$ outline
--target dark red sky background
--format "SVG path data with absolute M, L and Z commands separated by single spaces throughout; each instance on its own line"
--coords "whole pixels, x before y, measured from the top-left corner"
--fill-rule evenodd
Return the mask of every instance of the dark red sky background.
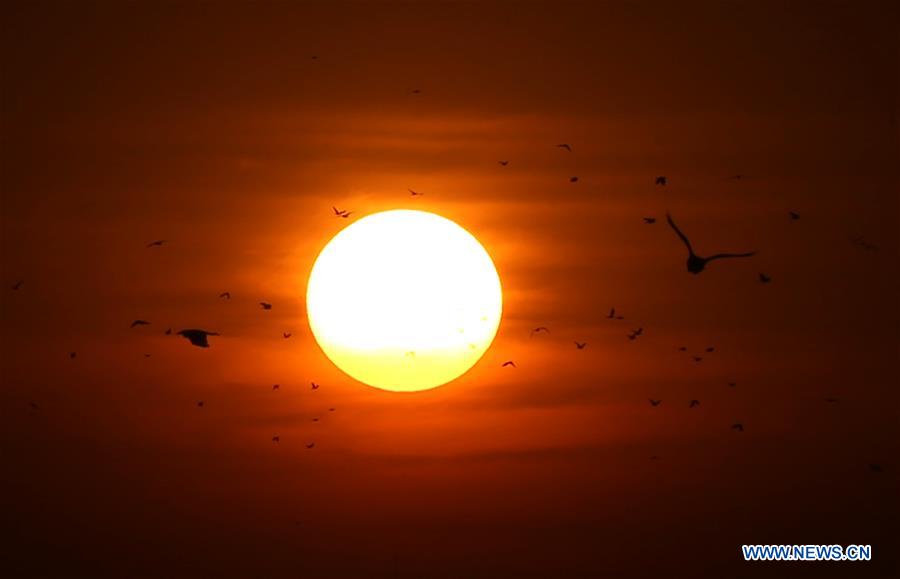
M 0 396 L 1 574 L 82 576 L 597 577 L 894 576 L 898 561 L 898 285 L 898 7 L 890 2 L 292 4 L 17 2 L 3 16 Z M 363 215 L 392 208 L 422 208 L 451 218 L 478 237 L 495 260 L 504 288 L 504 318 L 492 348 L 465 377 L 433 391 L 403 396 L 368 388 L 337 371 L 314 344 L 304 313 L 305 284 L 316 253 L 348 222 L 331 216 L 332 204 Z M 742 543 L 872 543 L 873 563 L 747 564 L 740 559 Z M 698 277 L 684 272 L 685 249 L 663 221 L 668 209 L 702 252 L 757 249 L 753 259 L 714 263 Z M 198 326 L 222 333 L 206 351 L 162 331 Z M 678 346 L 717 348 L 696 364 Z M 529 329 L 542 324 L 553 333 L 529 339 Z M 646 334 L 633 342 L 625 335 L 639 326 Z M 605 319 L 613 305 L 626 320 Z M 860 234 L 875 250 L 851 242 Z M 129 330 L 137 317 L 152 325 Z

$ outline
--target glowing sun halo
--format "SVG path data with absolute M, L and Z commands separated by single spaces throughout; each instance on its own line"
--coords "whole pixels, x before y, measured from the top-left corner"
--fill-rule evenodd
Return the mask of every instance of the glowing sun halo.
M 475 237 L 454 222 L 426 211 L 394 210 L 369 215 L 344 228 L 320 252 L 310 274 L 307 291 L 307 315 L 314 337 L 328 358 L 350 376 L 369 385 L 392 391 L 416 391 L 436 387 L 455 379 L 471 368 L 489 347 L 497 331 L 502 313 L 502 295 L 500 279 L 489 255 Z

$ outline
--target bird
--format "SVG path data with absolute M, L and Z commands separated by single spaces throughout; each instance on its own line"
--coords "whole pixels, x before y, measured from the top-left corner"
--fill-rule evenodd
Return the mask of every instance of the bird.
M 75 359 L 77 355 L 75 351 L 69 353 L 70 360 L 71 359 Z
M 634 341 L 635 339 L 643 334 L 643 329 L 644 328 L 640 327 L 628 334 L 629 341 L 630 340 Z
M 333 206 L 332 208 L 335 215 L 337 217 L 347 218 L 353 212 L 349 212 L 345 210 L 340 210 L 337 208 Z
M 421 196 L 424 194 L 411 189 L 408 189 L 412 197 Z
M 509 360 L 502 363 L 501 367 L 511 367 L 515 368 L 517 367 L 514 361 L 510 360 Z
M 770 283 L 772 278 L 764 273 L 760 272 L 758 278 L 759 276 L 759 281 L 764 284 Z
M 649 399 L 649 403 L 650 403 L 652 407 L 656 407 L 660 405 L 662 401 L 663 400 L 657 399 Z
M 579 177 L 577 176 L 573 176 L 569 178 L 569 182 L 572 183 L 576 183 L 579 181 Z
M 156 240 L 149 243 L 144 247 L 149 248 L 156 247 L 160 247 L 164 244 L 168 241 L 164 239 L 159 239 L 161 240 Z
M 680 346 L 678 349 L 678 351 L 682 352 L 686 352 L 688 348 L 685 346 Z
M 333 407 L 331 407 L 327 410 L 330 412 L 334 412 L 336 409 Z
M 509 162 L 508 160 L 501 160 L 497 162 L 500 164 L 500 165 L 505 167 L 506 166 L 510 163 Z
M 276 436 L 278 435 L 272 437 L 272 442 L 275 443 L 279 443 L 280 441 L 280 436 Z
M 281 389 L 279 384 L 274 384 L 272 387 L 272 391 Z
M 852 242 L 866 250 L 877 250 L 878 248 L 877 246 L 867 241 L 866 241 L 864 237 L 860 235 L 852 238 Z
M 715 350 L 716 349 L 712 346 L 710 346 L 705 349 L 705 352 L 710 353 L 714 352 Z
M 313 422 L 319 422 L 320 418 L 318 417 L 314 417 L 310 420 Z
M 827 397 L 823 399 L 826 401 L 824 402 L 831 403 L 836 403 L 840 401 L 837 398 L 833 397 Z
M 289 339 L 292 335 L 292 333 L 290 332 L 283 332 L 283 338 L 285 339 Z
M 729 387 L 736 387 L 737 383 L 733 381 L 730 381 L 727 383 Z
M 730 426 L 730 428 L 739 432 L 744 432 L 744 427 L 742 423 L 736 423 Z
M 872 472 L 881 473 L 883 472 L 883 467 L 879 464 L 874 464 L 874 463 L 869 465 L 869 467 Z
M 645 224 L 655 224 L 656 222 L 656 218 L 654 217 L 644 217 L 642 218 Z
M 145 352 L 144 357 L 147 358 L 151 357 L 151 354 L 147 353 L 146 354 Z
M 37 404 L 35 402 L 31 401 L 30 403 L 29 401 L 29 405 L 32 410 L 35 411 L 39 410 L 39 408 Z
M 204 407 L 205 402 L 201 400 L 199 401 L 197 401 L 197 406 L 201 408 Z
M 311 388 L 312 390 L 316 390 L 320 388 L 320 386 L 318 383 L 312 382 L 311 383 Z
M 227 291 L 220 293 L 218 297 L 221 299 L 225 299 L 229 300 L 231 299 L 231 295 L 230 292 Z
M 171 335 L 172 333 L 172 329 L 168 327 L 164 333 L 166 335 Z
M 654 461 L 659 460 L 659 457 L 656 455 L 652 455 L 650 458 L 651 461 Z
M 585 342 L 581 342 L 575 341 L 574 344 L 575 344 L 577 349 L 580 350 L 584 349 L 587 345 L 587 343 Z
M 24 280 L 19 280 L 11 286 L 12 291 L 13 290 L 19 290 L 22 286 L 24 284 Z
M 700 405 L 700 404 L 699 400 L 693 399 L 689 401 L 689 408 L 693 408 Z
M 130 328 L 133 328 L 137 326 L 149 325 L 151 323 L 149 322 L 144 320 L 138 319 L 136 320 L 135 320 L 130 324 Z
M 540 326 L 542 327 L 537 327 L 531 330 L 530 337 L 537 333 L 543 332 L 549 334 L 550 332 L 548 328 L 546 327 Z
M 305 444 L 306 449 L 313 449 L 315 446 L 315 442 L 309 442 Z
M 192 345 L 204 348 L 209 348 L 208 337 L 211 336 L 218 336 L 219 334 L 215 332 L 211 332 L 200 329 L 186 329 L 177 332 L 177 334 L 189 340 Z
M 421 89 L 415 88 L 416 89 L 411 89 L 411 94 L 421 94 Z
M 259 306 L 260 305 L 262 309 L 267 311 L 272 309 L 272 304 L 267 302 L 259 302 Z
M 607 316 L 608 320 L 609 319 L 623 320 L 625 318 L 623 316 L 619 315 L 616 314 L 616 312 L 615 308 L 611 308 L 609 313 Z
M 572 152 L 572 148 L 569 144 L 565 143 L 561 143 L 561 144 L 554 145 L 558 148 L 562 148 L 568 151 L 568 152 Z
M 789 211 L 788 213 L 791 220 L 795 221 L 800 219 L 800 214 L 794 211 Z
M 703 358 L 700 356 L 695 355 L 691 358 L 696 362 L 701 362 Z
M 731 175 L 730 179 L 735 180 L 741 180 L 745 178 L 746 176 L 742 174 L 736 174 L 732 176 Z
M 667 212 L 667 220 L 669 224 L 688 249 L 689 254 L 687 262 L 687 269 L 689 273 L 698 274 L 703 271 L 708 263 L 716 259 L 726 258 L 747 257 L 755 255 L 755 251 L 740 253 L 721 253 L 706 257 L 702 257 L 695 254 L 687 237 L 681 232 L 672 219 L 670 214 Z
M 657 176 L 655 180 L 655 184 L 660 186 L 664 186 L 667 185 L 667 177 L 665 176 Z

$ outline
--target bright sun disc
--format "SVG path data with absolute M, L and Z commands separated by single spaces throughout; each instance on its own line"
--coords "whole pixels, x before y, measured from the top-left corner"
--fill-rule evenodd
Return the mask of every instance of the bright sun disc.
M 429 212 L 410 210 L 393 210 L 366 216 L 340 231 L 320 252 L 310 274 L 307 291 L 307 315 L 314 337 L 328 358 L 350 376 L 369 385 L 392 391 L 417 391 L 436 387 L 455 379 L 471 368 L 490 346 L 499 326 L 502 310 L 502 294 L 499 276 L 489 255 L 476 238 L 454 222 Z

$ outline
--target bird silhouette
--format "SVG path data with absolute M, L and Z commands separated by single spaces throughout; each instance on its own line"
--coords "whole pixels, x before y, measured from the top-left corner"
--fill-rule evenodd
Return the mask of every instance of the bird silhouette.
M 189 340 L 192 345 L 204 348 L 209 348 L 208 337 L 211 336 L 218 336 L 219 334 L 215 332 L 211 332 L 200 329 L 186 329 L 177 332 L 177 334 Z
M 715 348 L 711 346 L 710 346 L 705 349 L 705 352 L 710 353 L 714 352 L 715 350 Z
M 172 329 L 168 327 L 164 333 L 166 335 L 171 335 L 172 333 Z
M 144 247 L 149 248 L 156 247 L 160 247 L 164 244 L 167 243 L 167 240 L 163 239 L 159 240 L 156 240 L 149 243 Z
M 866 250 L 870 250 L 873 251 L 878 249 L 877 246 L 869 242 L 862 236 L 857 236 L 851 239 L 853 243 L 861 247 Z
M 410 92 L 412 94 L 421 94 L 421 89 L 415 88 L 416 89 L 411 89 Z
M 656 219 L 655 217 L 644 217 L 642 218 L 645 224 L 655 224 L 657 220 Z
M 727 383 L 729 387 L 736 387 L 737 383 L 733 381 L 730 381 Z
M 587 343 L 585 342 L 581 342 L 575 341 L 574 344 L 575 344 L 577 349 L 580 350 L 584 349 L 586 347 Z
M 309 442 L 305 444 L 305 448 L 308 449 L 313 449 L 315 446 L 315 442 Z
M 744 432 L 744 427 L 742 423 L 736 423 L 730 426 L 730 428 L 739 432 Z
M 19 280 L 11 286 L 12 291 L 13 290 L 19 290 L 22 286 L 24 284 L 24 280 Z
M 830 403 L 838 403 L 839 401 L 837 398 L 833 397 L 828 397 L 824 398 L 825 402 Z
M 701 362 L 703 358 L 701 356 L 695 355 L 691 358 L 696 362 Z
M 679 352 L 686 352 L 688 348 L 685 346 L 680 346 L 678 349 Z
M 741 180 L 746 178 L 746 176 L 742 174 L 736 174 L 732 176 L 729 178 L 732 180 Z
M 272 309 L 272 304 L 267 302 L 259 302 L 259 306 L 260 305 L 262 309 L 267 311 Z
M 337 208 L 333 206 L 332 208 L 334 213 L 336 217 L 346 218 L 350 216 L 352 212 L 351 212 L 344 210 L 340 210 Z
M 800 214 L 794 211 L 789 211 L 789 216 L 792 221 L 795 221 L 800 219 Z
M 770 283 L 772 281 L 770 276 L 767 275 L 763 273 L 759 273 L 759 281 L 764 284 Z
M 280 441 L 280 436 L 276 436 L 278 435 L 272 437 L 272 442 L 275 443 L 279 443 Z
M 318 390 L 320 387 L 319 383 L 311 382 L 311 389 L 314 390 Z
M 285 339 L 289 339 L 292 335 L 292 333 L 288 332 L 283 332 L 283 338 Z
M 693 408 L 700 405 L 700 404 L 699 400 L 693 399 L 689 401 L 689 408 Z
M 656 407 L 660 405 L 662 401 L 663 400 L 657 399 L 649 399 L 649 403 L 650 403 L 652 407 Z
M 569 182 L 572 183 L 576 183 L 579 181 L 579 177 L 577 176 L 573 176 L 569 178 Z
M 201 400 L 197 402 L 197 406 L 201 408 L 204 407 L 205 403 L 205 402 Z
M 726 258 L 749 257 L 755 255 L 756 251 L 741 253 L 721 253 L 712 255 L 708 257 L 702 257 L 695 254 L 689 240 L 676 225 L 672 219 L 670 214 L 666 213 L 667 219 L 669 224 L 688 249 L 689 255 L 686 263 L 688 272 L 698 274 L 703 271 L 708 263 L 714 260 Z
M 628 339 L 633 341 L 637 338 L 643 334 L 643 329 L 644 328 L 640 327 L 628 334 Z
M 619 315 L 616 314 L 616 312 L 615 308 L 611 308 L 609 313 L 607 316 L 608 320 L 609 319 L 623 320 L 625 318 L 623 316 Z
M 657 176 L 655 180 L 655 184 L 660 186 L 664 186 L 667 185 L 667 177 L 665 176 Z
M 310 420 L 313 422 L 319 422 L 320 420 L 320 418 L 318 417 L 314 417 Z
M 223 299 L 221 298 L 229 300 L 231 299 L 231 295 L 230 292 L 227 291 L 220 293 L 218 297 L 221 299 Z
M 412 197 L 421 196 L 424 194 L 411 189 L 408 189 Z
M 71 359 L 75 359 L 77 355 L 75 351 L 69 353 L 70 360 Z
M 336 409 L 333 407 L 331 407 L 327 410 L 330 412 L 334 412 Z
M 569 144 L 565 143 L 561 143 L 561 144 L 554 145 L 558 148 L 562 148 L 568 151 L 568 152 L 572 152 L 572 148 Z
M 542 326 L 541 327 L 537 327 L 531 330 L 530 337 L 538 333 L 544 332 L 550 334 L 550 330 L 546 327 Z
M 869 465 L 869 467 L 872 472 L 881 473 L 883 472 L 883 468 L 880 464 L 876 464 L 874 463 Z
M 130 324 L 130 328 L 133 328 L 137 326 L 149 325 L 151 323 L 149 322 L 144 320 L 138 319 L 136 320 L 135 320 Z
M 280 389 L 280 385 L 279 384 L 275 384 L 272 386 L 272 390 L 278 390 Z
M 502 363 L 501 367 L 511 367 L 515 368 L 517 367 L 513 360 L 509 360 Z
M 506 166 L 510 163 L 509 162 L 508 160 L 501 160 L 497 162 L 500 164 L 500 165 L 505 167 Z

